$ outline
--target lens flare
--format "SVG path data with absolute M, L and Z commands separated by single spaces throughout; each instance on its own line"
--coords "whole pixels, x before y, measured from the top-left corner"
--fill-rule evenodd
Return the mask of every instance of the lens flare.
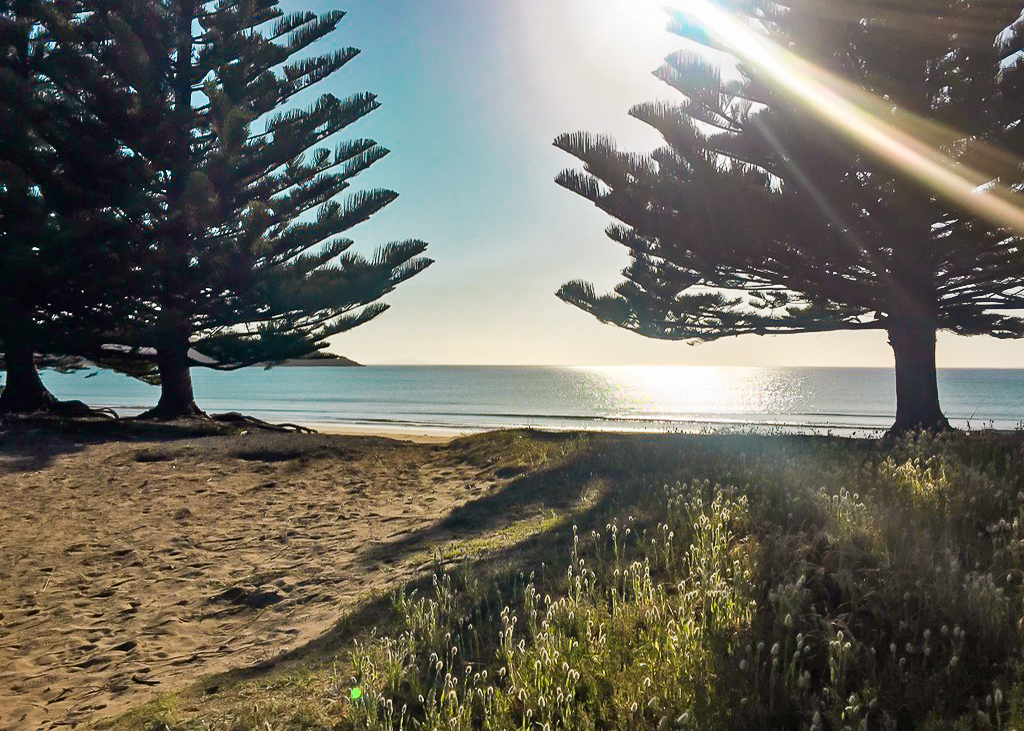
M 828 124 L 838 127 L 863 147 L 896 166 L 939 195 L 1001 227 L 1011 228 L 1018 233 L 1024 232 L 1024 213 L 1019 194 L 996 181 L 998 174 L 973 168 L 946 155 L 941 149 L 941 144 L 966 139 L 965 135 L 908 112 L 891 110 L 891 105 L 831 73 L 819 68 L 767 39 L 706 0 L 689 0 L 684 11 L 672 11 L 685 34 L 697 41 L 725 51 L 767 74 L 780 86 Z M 991 148 L 979 146 L 983 159 L 1005 169 L 1019 171 L 1021 161 Z

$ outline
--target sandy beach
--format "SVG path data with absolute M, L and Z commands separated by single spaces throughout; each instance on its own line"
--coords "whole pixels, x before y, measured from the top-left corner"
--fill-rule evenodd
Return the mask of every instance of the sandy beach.
M 335 429 L 343 434 L 301 435 L 252 431 L 234 436 L 86 438 L 47 430 L 0 431 L 0 491 L 6 509 L 0 515 L 0 729 L 59 729 L 134 706 L 159 692 L 180 688 L 207 673 L 259 663 L 319 636 L 350 606 L 373 590 L 386 590 L 429 568 L 429 543 L 409 539 L 456 507 L 502 484 L 492 470 L 471 464 L 449 443 L 454 434 L 402 433 L 400 441 Z
M 321 434 L 325 434 L 341 436 L 371 436 L 412 442 L 418 444 L 446 444 L 457 438 L 471 435 L 478 432 L 468 430 L 439 427 L 385 427 L 376 425 L 338 424 L 314 422 L 305 422 L 300 425 L 312 429 Z

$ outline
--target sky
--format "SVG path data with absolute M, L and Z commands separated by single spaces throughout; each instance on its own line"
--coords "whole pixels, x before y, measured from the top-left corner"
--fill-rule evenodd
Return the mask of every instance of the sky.
M 628 116 L 631 105 L 655 99 L 672 99 L 675 92 L 651 75 L 665 56 L 686 44 L 666 31 L 662 0 L 287 0 L 284 9 L 345 10 L 349 15 L 314 50 L 353 45 L 363 53 L 298 100 L 308 102 L 323 92 L 342 97 L 365 90 L 377 94 L 382 107 L 347 129 L 344 138 L 371 137 L 393 152 L 357 178 L 353 188 L 385 187 L 399 192 L 397 201 L 348 233 L 364 255 L 388 241 L 416 238 L 427 241 L 434 264 L 384 298 L 392 308 L 372 322 L 332 339 L 330 350 L 365 364 L 694 365 L 893 366 L 893 357 L 883 332 L 740 337 L 697 346 L 653 340 L 604 324 L 553 296 L 566 280 L 591 280 L 600 292 L 613 288 L 628 260 L 624 248 L 603 235 L 610 218 L 587 201 L 554 184 L 554 176 L 578 162 L 551 144 L 558 134 L 579 131 L 613 134 L 623 148 L 647 152 L 661 141 L 653 130 Z M 938 367 L 1024 367 L 1024 343 L 939 334 Z

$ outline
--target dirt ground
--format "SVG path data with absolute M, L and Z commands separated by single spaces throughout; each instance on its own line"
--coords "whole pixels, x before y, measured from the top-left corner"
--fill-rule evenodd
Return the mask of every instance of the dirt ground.
M 430 528 L 450 510 L 502 483 L 493 473 L 464 461 L 448 447 L 369 437 L 251 433 L 229 436 L 84 439 L 72 433 L 21 429 L 0 434 L 0 730 L 63 728 L 136 705 L 156 692 L 175 689 L 209 673 L 264 661 L 319 636 L 337 621 L 341 612 L 371 590 L 398 585 L 426 568 L 423 548 L 409 537 Z

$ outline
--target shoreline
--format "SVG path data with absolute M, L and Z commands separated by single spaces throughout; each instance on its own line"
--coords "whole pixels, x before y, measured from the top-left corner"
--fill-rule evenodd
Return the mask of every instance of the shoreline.
M 734 433 L 768 436 L 775 434 L 784 434 L 788 436 L 836 436 L 854 438 L 876 438 L 886 431 L 885 427 L 861 427 L 845 425 L 802 425 L 767 423 L 734 423 L 696 422 L 674 427 L 664 425 L 648 428 L 574 426 L 530 423 L 516 423 L 468 427 L 330 422 L 299 421 L 293 423 L 329 435 L 382 437 L 422 444 L 446 444 L 459 438 L 490 432 L 525 429 L 556 433 L 576 432 L 581 433 L 629 435 L 690 435 L 709 434 L 722 435 Z

